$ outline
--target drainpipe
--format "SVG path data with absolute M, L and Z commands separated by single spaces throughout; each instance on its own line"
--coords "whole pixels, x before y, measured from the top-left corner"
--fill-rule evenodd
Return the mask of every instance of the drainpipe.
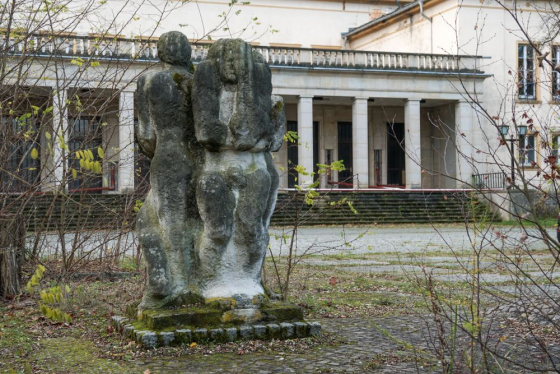
M 418 0 L 420 11 L 421 16 L 428 20 L 430 23 L 430 37 L 431 53 L 433 53 L 433 25 L 432 18 L 431 18 L 426 15 L 425 15 L 423 6 L 424 0 Z
M 419 5 L 420 9 L 420 12 L 421 16 L 425 18 L 431 22 L 432 22 L 432 18 L 429 17 L 424 14 L 423 4 L 424 0 L 418 0 Z

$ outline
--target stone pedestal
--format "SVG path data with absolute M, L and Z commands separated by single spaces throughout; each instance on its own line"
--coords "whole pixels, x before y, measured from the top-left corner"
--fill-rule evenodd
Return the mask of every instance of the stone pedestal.
M 144 310 L 138 313 L 138 304 L 132 305 L 127 308 L 127 317 L 119 316 L 114 316 L 111 321 L 115 329 L 127 338 L 135 341 L 146 348 L 186 345 L 193 343 L 221 343 L 246 340 L 265 340 L 302 338 L 318 336 L 321 330 L 321 325 L 317 322 L 305 322 L 302 308 L 277 301 L 270 301 L 263 303 L 256 308 L 237 308 L 235 299 L 216 299 L 209 304 L 201 305 L 191 305 L 173 309 L 162 309 Z

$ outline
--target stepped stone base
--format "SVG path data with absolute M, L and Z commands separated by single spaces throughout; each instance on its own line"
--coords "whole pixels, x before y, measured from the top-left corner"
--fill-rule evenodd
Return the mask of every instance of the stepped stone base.
M 317 322 L 303 322 L 303 311 L 299 307 L 278 302 L 272 302 L 257 309 L 245 309 L 223 308 L 224 303 L 208 306 L 193 306 L 176 309 L 154 310 L 144 310 L 139 316 L 134 305 L 127 308 L 128 317 L 113 316 L 111 322 L 114 328 L 126 338 L 134 341 L 146 348 L 153 348 L 165 346 L 174 346 L 195 343 L 221 343 L 245 340 L 265 340 L 302 338 L 320 335 L 321 325 Z

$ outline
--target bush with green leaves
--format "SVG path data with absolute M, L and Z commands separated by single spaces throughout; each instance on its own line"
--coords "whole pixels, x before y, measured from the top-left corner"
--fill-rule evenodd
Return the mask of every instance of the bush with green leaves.
M 26 291 L 31 295 L 38 291 L 41 299 L 39 306 L 41 313 L 48 319 L 55 322 L 65 323 L 69 324 L 73 321 L 71 315 L 62 311 L 61 308 L 62 304 L 71 296 L 71 288 L 67 284 L 63 287 L 59 286 L 54 286 L 47 288 L 42 288 L 41 283 L 46 269 L 44 266 L 39 264 L 35 272 L 26 285 Z

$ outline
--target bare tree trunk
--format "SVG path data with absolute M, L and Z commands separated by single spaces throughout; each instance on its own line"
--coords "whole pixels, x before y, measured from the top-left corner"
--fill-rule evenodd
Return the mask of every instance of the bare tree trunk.
M 21 293 L 21 269 L 23 258 L 25 239 L 25 228 L 23 220 L 20 215 L 4 215 L 0 217 L 0 297 L 5 297 L 9 295 L 17 295 Z

